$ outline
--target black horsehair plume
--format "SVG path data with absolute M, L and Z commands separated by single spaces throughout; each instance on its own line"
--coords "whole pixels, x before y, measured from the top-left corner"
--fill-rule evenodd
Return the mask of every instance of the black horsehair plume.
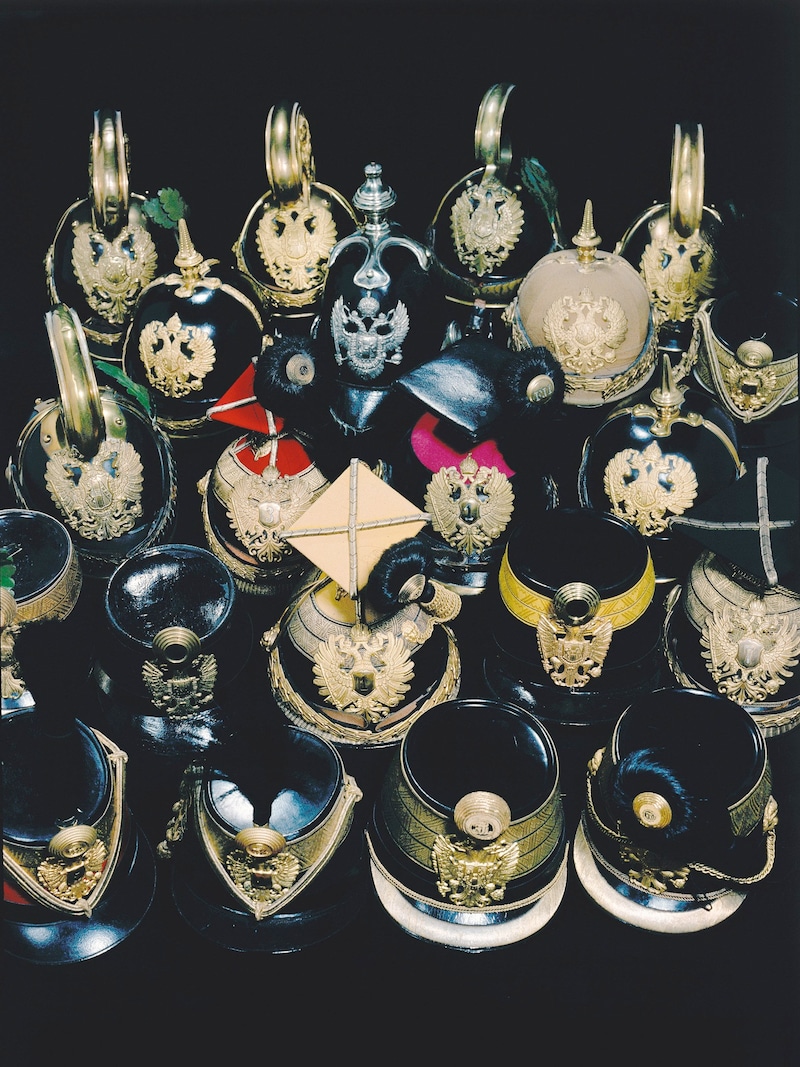
M 624 757 L 618 764 L 612 788 L 612 798 L 615 809 L 624 815 L 620 820 L 621 829 L 629 836 L 640 841 L 644 840 L 654 847 L 680 839 L 696 826 L 704 801 L 691 795 L 674 771 L 667 766 L 663 754 L 657 749 L 649 748 L 635 751 Z M 671 818 L 668 824 L 658 829 L 640 826 L 633 813 L 633 803 L 636 796 L 645 792 L 654 792 L 665 799 L 671 810 Z
M 530 464 L 531 448 L 537 444 L 537 435 L 552 413 L 561 408 L 565 390 L 565 375 L 559 360 L 545 347 L 538 346 L 510 354 L 497 380 L 497 391 L 502 404 L 502 417 L 496 422 L 495 437 L 502 452 L 512 467 L 519 469 Z
M 401 592 L 406 585 L 406 595 L 410 588 L 405 584 L 420 574 L 426 578 L 424 585 L 420 580 L 421 594 L 411 598 L 427 601 L 432 594 L 432 588 L 427 580 L 431 567 L 432 559 L 429 551 L 423 542 L 416 538 L 412 537 L 398 542 L 386 549 L 372 570 L 365 588 L 365 596 L 373 608 L 381 615 L 396 611 L 404 601 Z
M 318 379 L 317 370 L 316 343 L 309 336 L 284 336 L 267 339 L 256 361 L 253 389 L 257 400 L 264 408 L 285 419 L 294 425 L 309 426 L 314 420 Z

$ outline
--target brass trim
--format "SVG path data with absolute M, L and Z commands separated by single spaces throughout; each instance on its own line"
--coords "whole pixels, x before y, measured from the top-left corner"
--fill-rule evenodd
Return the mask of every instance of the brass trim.
M 106 230 L 126 221 L 128 212 L 130 194 L 128 173 L 127 144 L 122 125 L 120 111 L 99 111 L 94 111 L 94 121 L 91 145 L 91 161 L 90 170 L 93 211 L 95 222 L 101 229 Z
M 436 874 L 433 852 L 438 840 L 459 833 L 455 815 L 444 815 L 432 808 L 421 799 L 409 781 L 401 758 L 395 758 L 386 774 L 381 794 L 382 815 L 389 835 L 407 857 L 430 874 Z M 536 869 L 551 856 L 561 838 L 564 825 L 564 814 L 556 773 L 553 789 L 535 810 L 515 820 L 509 819 L 507 827 L 493 839 L 504 844 L 514 844 L 517 854 L 513 879 L 518 879 Z
M 298 726 L 332 741 L 374 748 L 394 743 L 403 736 L 413 722 L 429 708 L 458 695 L 460 681 L 460 656 L 455 636 L 449 626 L 442 625 L 447 641 L 447 657 L 444 671 L 434 689 L 415 711 L 400 718 L 390 725 L 378 730 L 361 727 L 349 727 L 330 718 L 308 703 L 301 694 L 291 687 L 284 672 L 278 641 L 273 644 L 268 653 L 268 672 L 274 698 L 285 715 Z M 396 715 L 399 709 L 392 708 L 392 712 Z
M 352 776 L 345 774 L 342 788 L 329 813 L 320 825 L 286 843 L 286 850 L 280 853 L 293 861 L 293 877 L 290 884 L 271 894 L 272 899 L 259 899 L 238 884 L 230 874 L 226 861 L 232 852 L 241 846 L 243 834 L 247 840 L 256 835 L 246 830 L 234 835 L 224 830 L 206 809 L 203 800 L 203 773 L 195 773 L 190 801 L 193 812 L 193 821 L 199 842 L 214 872 L 229 892 L 259 921 L 269 917 L 284 909 L 292 901 L 313 881 L 331 859 L 351 828 L 355 804 L 362 799 L 362 791 Z M 270 830 L 269 839 L 274 845 L 281 836 L 269 827 L 253 827 L 252 830 Z
M 702 218 L 704 194 L 704 142 L 702 125 L 694 123 L 675 123 L 671 165 L 670 206 L 670 225 L 677 235 L 685 239 L 690 237 L 699 229 Z
M 3 864 L 7 875 L 25 896 L 48 909 L 69 915 L 90 918 L 93 910 L 101 901 L 115 872 L 122 849 L 122 829 L 124 813 L 125 769 L 128 755 L 97 729 L 91 728 L 105 752 L 111 771 L 111 793 L 107 807 L 91 829 L 103 844 L 105 849 L 104 864 L 94 887 L 84 896 L 74 901 L 62 898 L 49 891 L 36 874 L 46 862 L 54 841 L 58 844 L 63 838 L 57 833 L 47 846 L 19 846 L 3 840 Z M 87 828 L 80 827 L 81 833 Z
M 459 905 L 447 900 L 446 905 L 441 898 L 435 899 L 412 891 L 388 871 L 377 855 L 370 834 L 366 831 L 365 836 L 371 861 L 386 881 L 407 899 L 434 909 L 463 914 L 476 912 L 476 908 Z M 543 887 L 527 897 L 512 903 L 494 902 L 483 910 L 484 914 L 504 914 L 525 909 L 535 904 L 549 893 L 564 875 L 568 860 L 568 850 L 565 850 L 564 856 L 554 877 Z
M 65 304 L 57 304 L 44 315 L 58 386 L 63 423 L 68 445 L 75 448 L 82 458 L 89 460 L 96 454 L 105 436 L 105 424 L 99 390 L 93 364 L 87 346 L 85 334 L 77 314 Z
M 474 148 L 476 161 L 485 165 L 485 176 L 495 175 L 502 182 L 513 158 L 510 140 L 503 137 L 502 122 L 508 99 L 515 86 L 511 83 L 496 83 L 484 94 L 477 115 L 474 136 Z

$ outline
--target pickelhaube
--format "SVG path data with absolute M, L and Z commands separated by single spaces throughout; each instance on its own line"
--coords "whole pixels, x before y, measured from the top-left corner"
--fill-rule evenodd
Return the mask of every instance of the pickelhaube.
M 121 358 L 121 345 L 136 304 L 145 287 L 158 276 L 174 254 L 174 239 L 169 231 L 154 223 L 146 212 L 147 196 L 130 191 L 128 140 L 123 131 L 121 112 L 102 108 L 94 112 L 89 165 L 90 193 L 70 206 L 60 220 L 45 259 L 47 289 L 51 304 L 66 304 L 76 310 L 83 324 L 93 355 L 116 361 Z
M 660 382 L 654 389 L 643 391 L 614 406 L 585 442 L 578 474 L 578 495 L 582 505 L 608 511 L 634 526 L 649 540 L 658 582 L 682 580 L 697 552 L 670 523 L 672 516 L 681 516 L 740 477 L 745 469 L 738 452 L 736 427 L 716 402 L 701 391 L 676 384 L 669 354 L 662 352 Z
M 322 310 L 313 331 L 320 348 L 321 371 L 328 382 L 330 412 L 342 437 L 348 456 L 357 455 L 372 465 L 382 458 L 381 451 L 392 440 L 399 422 L 397 397 L 393 387 L 399 377 L 441 348 L 441 333 L 431 314 L 431 290 L 429 280 L 430 250 L 404 234 L 398 223 L 389 217 L 397 198 L 393 189 L 384 183 L 381 164 L 371 163 L 364 168 L 365 180 L 353 196 L 353 205 L 365 218 L 356 231 L 340 239 L 331 252 Z
M 594 409 L 629 396 L 645 383 L 654 370 L 657 348 L 648 288 L 638 271 L 624 257 L 600 249 L 601 238 L 595 233 L 592 202 L 587 199 L 581 228 L 573 238 L 575 247 L 552 252 L 539 259 L 526 274 L 505 313 L 511 332 L 510 347 L 515 350 L 539 346 L 549 349 L 561 363 L 565 376 L 564 404 Z
M 352 207 L 344 196 L 331 187 L 317 183 L 308 122 L 300 105 L 283 101 L 273 106 L 268 113 L 265 135 L 268 191 L 252 206 L 233 249 L 238 267 L 255 286 L 260 295 L 270 332 L 309 333 L 315 316 L 319 312 L 332 249 L 343 234 L 350 231 L 357 221 Z
M 702 302 L 723 292 L 726 284 L 725 270 L 718 254 L 719 232 L 724 220 L 717 208 L 704 204 L 705 184 L 705 153 L 703 127 L 698 122 L 675 123 L 671 164 L 670 198 L 668 203 L 655 203 L 637 216 L 615 247 L 615 253 L 624 257 L 640 271 L 649 292 L 659 349 L 669 353 L 676 380 L 681 380 L 691 369 L 690 345 L 694 318 Z
M 378 899 L 391 918 L 413 936 L 449 947 L 473 952 L 507 945 L 532 935 L 551 919 L 563 897 L 567 877 L 566 838 L 559 783 L 559 764 L 553 740 L 539 720 L 514 704 L 482 699 L 461 699 L 442 702 L 412 724 L 388 768 L 367 829 L 371 873 Z
M 284 723 L 253 736 L 247 745 L 234 743 L 187 767 L 159 855 L 170 860 L 173 898 L 181 917 L 200 935 L 231 950 L 282 953 L 299 950 L 330 937 L 355 918 L 366 899 L 362 835 L 354 817 L 363 793 L 334 746 L 320 737 Z
M 63 621 L 50 619 L 27 625 L 18 639 L 18 654 L 35 700 L 31 706 L 10 711 L 2 717 L 3 773 L 4 949 L 12 955 L 35 964 L 69 964 L 93 958 L 119 945 L 141 924 L 153 901 L 156 877 L 152 849 L 129 808 L 126 781 L 127 754 L 109 737 L 74 716 L 72 710 L 81 681 L 66 656 L 57 672 L 52 669 L 53 649 L 58 647 Z
M 174 524 L 177 489 L 174 459 L 169 440 L 133 396 L 99 385 L 78 314 L 66 305 L 57 305 L 44 315 L 58 386 L 58 396 L 38 401 L 19 437 L 7 467 L 7 480 L 20 506 L 55 516 L 67 527 L 78 552 L 84 576 L 106 578 L 132 551 L 168 540 Z
M 219 433 L 223 427 L 206 417 L 207 409 L 216 404 L 231 382 L 242 373 L 262 347 L 263 323 L 255 295 L 243 277 L 213 269 L 217 261 L 204 259 L 193 245 L 185 218 L 178 219 L 179 248 L 173 262 L 176 269 L 153 280 L 140 294 L 123 344 L 123 369 L 128 377 L 147 391 L 157 423 L 172 438 L 197 438 Z
M 0 637 L 2 656 L 2 711 L 33 705 L 33 699 L 22 672 L 15 650 L 16 640 L 24 626 L 50 619 L 65 620 L 77 605 L 83 582 L 81 567 L 75 547 L 65 526 L 51 515 L 20 509 L 0 509 Z
M 276 701 L 291 722 L 350 750 L 376 751 L 397 743 L 412 721 L 436 704 L 458 693 L 460 662 L 455 634 L 447 624 L 460 612 L 461 598 L 430 577 L 431 562 L 423 544 L 415 537 L 428 518 L 357 459 L 284 534 L 319 568 L 300 581 L 277 624 L 262 636 L 262 645 L 267 652 L 269 680 Z
M 754 886 L 768 876 L 774 863 L 778 806 L 772 794 L 772 776 L 765 740 L 747 712 L 720 696 L 690 689 L 661 689 L 634 702 L 620 716 L 606 745 L 589 761 L 584 810 L 572 850 L 578 878 L 591 898 L 614 917 L 630 925 L 662 933 L 688 933 L 709 928 L 727 919 L 740 907 Z
M 489 631 L 483 670 L 490 691 L 498 699 L 521 704 L 548 725 L 587 727 L 612 721 L 639 692 L 649 692 L 661 680 L 661 604 L 655 597 L 655 572 L 647 540 L 637 529 L 615 516 L 590 508 L 558 507 L 514 528 L 509 536 L 490 603 Z
M 697 555 L 683 585 L 672 590 L 665 607 L 664 644 L 670 670 L 678 684 L 722 695 L 749 712 L 765 737 L 777 737 L 800 724 L 800 555 L 797 535 L 799 514 L 797 482 L 761 456 L 744 478 L 717 494 L 694 512 L 673 520 L 696 543 Z
M 215 465 L 198 483 L 201 500 L 203 527 L 208 547 L 230 568 L 237 587 L 247 595 L 270 597 L 286 595 L 312 564 L 285 539 L 284 533 L 330 484 L 327 477 L 314 460 L 316 441 L 305 429 L 293 429 L 291 416 L 313 424 L 313 404 L 306 402 L 314 386 L 316 367 L 311 339 L 300 335 L 289 335 L 269 343 L 209 413 L 210 418 L 224 420 L 247 431 L 224 448 Z M 290 417 L 275 413 L 274 405 Z M 297 415 L 300 407 L 309 420 Z
M 486 90 L 478 110 L 474 133 L 474 157 L 477 167 L 458 180 L 443 196 L 425 235 L 433 255 L 433 274 L 439 288 L 446 321 L 450 319 L 457 335 L 463 331 L 475 300 L 481 300 L 487 308 L 490 336 L 504 346 L 508 334 L 501 317 L 533 263 L 563 245 L 556 188 L 548 172 L 536 158 L 514 151 L 506 109 L 515 85 L 500 82 Z
M 556 489 L 548 472 L 547 449 L 548 412 L 558 407 L 563 396 L 563 372 L 554 357 L 544 348 L 515 354 L 482 337 L 468 335 L 404 375 L 397 385 L 417 402 L 413 423 L 396 450 L 388 455 L 391 485 L 429 511 L 432 521 L 418 536 L 430 542 L 436 578 L 463 596 L 481 593 L 497 571 L 513 515 L 535 513 L 554 504 Z

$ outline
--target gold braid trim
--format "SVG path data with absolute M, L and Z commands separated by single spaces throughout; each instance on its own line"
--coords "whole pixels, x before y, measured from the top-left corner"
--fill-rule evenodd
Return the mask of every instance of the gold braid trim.
M 457 695 L 460 683 L 460 656 L 454 633 L 447 625 L 442 625 L 447 639 L 448 652 L 445 670 L 434 690 L 416 711 L 382 730 L 376 731 L 348 727 L 336 722 L 309 704 L 290 684 L 284 672 L 277 640 L 269 649 L 268 671 L 274 697 L 286 716 L 297 725 L 332 741 L 375 747 L 395 742 L 404 735 L 412 723 L 428 709 Z
M 371 861 L 387 881 L 406 898 L 428 906 L 439 911 L 457 912 L 475 914 L 476 908 L 457 905 L 442 899 L 434 899 L 412 891 L 390 873 L 377 857 L 369 832 L 364 832 Z M 564 857 L 554 878 L 535 893 L 514 903 L 493 903 L 482 912 L 485 913 L 507 913 L 527 908 L 545 896 L 562 874 L 568 858 L 568 850 L 565 850 Z
M 614 597 L 601 600 L 594 619 L 606 619 L 611 622 L 614 630 L 625 628 L 638 620 L 652 601 L 655 589 L 655 574 L 652 559 L 648 552 L 648 561 L 642 577 L 627 591 Z M 526 625 L 536 627 L 542 615 L 549 618 L 552 614 L 552 599 L 535 592 L 524 585 L 514 573 L 508 560 L 508 547 L 506 547 L 499 573 L 499 587 L 503 602 L 511 614 Z

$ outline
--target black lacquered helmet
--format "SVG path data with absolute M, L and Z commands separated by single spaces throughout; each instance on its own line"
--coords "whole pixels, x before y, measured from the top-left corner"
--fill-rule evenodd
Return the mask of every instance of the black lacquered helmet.
M 263 330 L 262 316 L 254 291 L 238 272 L 214 269 L 215 261 L 205 259 L 193 245 L 185 218 L 178 219 L 179 246 L 172 270 L 153 280 L 141 293 L 124 340 L 123 368 L 128 377 L 147 391 L 157 423 L 171 438 L 201 437 L 220 432 L 223 427 L 207 418 L 207 412 L 261 350 Z
M 743 902 L 750 888 L 769 874 L 774 858 L 777 805 L 773 797 L 770 766 L 764 738 L 747 712 L 718 695 L 682 688 L 662 689 L 634 702 L 618 719 L 607 745 L 589 761 L 585 808 L 575 842 L 574 859 L 579 879 L 591 897 L 615 918 L 644 929 L 670 933 L 692 932 L 713 926 L 730 916 Z
M 92 356 L 119 362 L 125 332 L 142 292 L 170 263 L 175 253 L 175 241 L 171 232 L 155 223 L 146 210 L 148 197 L 130 190 L 128 140 L 123 131 L 121 112 L 102 108 L 94 112 L 93 131 L 90 140 L 89 177 L 89 196 L 73 203 L 61 217 L 45 259 L 47 289 L 51 304 L 64 303 L 74 308 L 83 322 Z
M 440 317 L 450 321 L 458 334 L 466 328 L 475 299 L 485 303 L 491 336 L 503 345 L 508 334 L 501 318 L 529 269 L 543 256 L 564 246 L 555 185 L 546 168 L 515 140 L 522 128 L 506 114 L 515 84 L 498 82 L 485 92 L 478 109 L 474 132 L 474 168 L 453 184 L 443 196 L 427 229 L 426 240 L 433 253 L 433 272 L 442 309 Z
M 125 391 L 99 386 L 81 322 L 74 309 L 57 304 L 45 316 L 58 387 L 58 396 L 37 403 L 17 441 L 6 472 L 14 496 L 22 507 L 52 515 L 68 528 L 85 574 L 104 579 L 132 552 L 168 540 L 174 527 L 177 484 L 174 457 L 169 440 L 136 398 Z
M 52 619 L 29 624 L 18 638 L 17 652 L 34 699 L 30 706 L 5 712 L 1 723 L 3 755 L 4 948 L 12 955 L 36 964 L 66 964 L 89 959 L 114 948 L 129 936 L 148 912 L 155 892 L 155 862 L 150 846 L 130 811 L 126 781 L 127 754 L 112 739 L 74 716 L 74 702 L 81 691 L 80 671 L 67 653 L 59 658 L 60 669 L 53 670 L 53 652 L 58 649 L 63 621 Z
M 252 206 L 233 249 L 238 267 L 254 286 L 259 295 L 268 329 L 283 334 L 308 334 L 320 307 L 328 273 L 330 255 L 337 241 L 351 231 L 356 222 L 356 214 L 346 198 L 336 190 L 317 181 L 309 124 L 300 104 L 281 101 L 269 110 L 265 132 L 265 155 L 268 189 Z
M 108 581 L 104 602 L 104 621 L 96 655 L 95 678 L 108 704 L 108 716 L 118 735 L 137 733 L 154 748 L 190 754 L 222 741 L 231 729 L 230 691 L 246 666 L 252 649 L 252 628 L 249 617 L 238 601 L 234 581 L 228 568 L 208 550 L 191 545 L 171 544 L 137 552 L 115 570 Z
M 556 750 L 548 732 L 537 719 L 515 705 L 485 699 L 460 699 L 441 703 L 412 724 L 388 770 L 368 828 L 372 876 L 379 900 L 390 916 L 409 933 L 426 940 L 470 951 L 493 948 L 527 938 L 551 919 L 563 896 L 566 878 L 566 844 Z
M 263 744 L 233 745 L 190 766 L 183 777 L 179 800 L 158 853 L 173 860 L 172 883 L 174 899 L 181 917 L 199 934 L 227 948 L 242 951 L 289 952 L 330 937 L 355 917 L 366 898 L 361 835 L 354 826 L 354 809 L 362 794 L 354 778 L 346 772 L 337 750 L 325 740 L 285 724 L 270 731 L 262 731 Z
M 683 579 L 695 552 L 671 526 L 671 518 L 691 515 L 692 509 L 734 482 L 745 470 L 739 454 L 736 427 L 724 410 L 702 391 L 676 384 L 669 356 L 663 352 L 659 386 L 644 390 L 612 408 L 584 443 L 578 474 L 578 499 L 585 506 L 607 511 L 631 524 L 648 540 L 660 583 Z
M 672 152 L 669 202 L 651 204 L 636 217 L 617 244 L 615 252 L 628 260 L 641 274 L 650 295 L 659 350 L 668 352 L 678 381 L 690 371 L 692 360 L 689 352 L 694 317 L 703 302 L 726 291 L 727 277 L 718 249 L 723 217 L 715 207 L 705 204 L 705 151 L 703 126 L 695 122 L 675 123 Z
M 646 539 L 635 529 L 616 517 L 590 508 L 555 508 L 514 529 L 508 539 L 491 603 L 492 640 L 484 658 L 484 676 L 496 698 L 518 702 L 549 724 L 588 725 L 614 720 L 636 693 L 651 690 L 661 677 L 660 605 L 655 598 L 655 572 Z

